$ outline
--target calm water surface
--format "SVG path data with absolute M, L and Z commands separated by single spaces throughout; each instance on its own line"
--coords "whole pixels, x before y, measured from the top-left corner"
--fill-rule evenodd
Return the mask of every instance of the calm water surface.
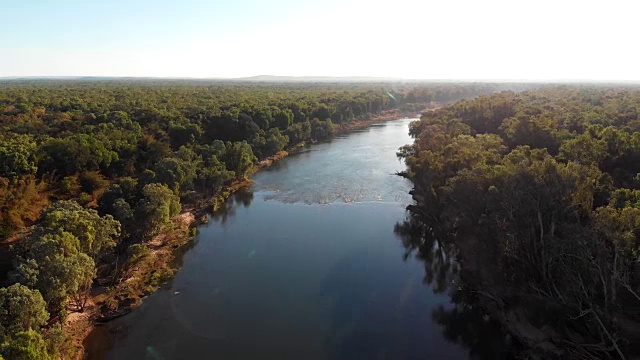
M 435 359 L 460 359 L 468 357 L 468 350 L 444 338 L 442 326 L 434 322 L 434 311 L 452 308 L 448 295 L 436 294 L 424 283 L 425 265 L 415 258 L 403 259 L 405 251 L 394 230 L 394 225 L 405 218 L 405 208 L 410 202 L 410 182 L 393 174 L 405 167 L 394 155 L 399 147 L 410 142 L 407 119 L 382 124 L 314 146 L 256 174 L 254 188 L 229 200 L 225 210 L 211 217 L 209 223 L 200 227 L 198 236 L 182 258 L 182 266 L 170 284 L 147 298 L 141 307 L 130 314 L 95 330 L 86 341 L 91 359 Z

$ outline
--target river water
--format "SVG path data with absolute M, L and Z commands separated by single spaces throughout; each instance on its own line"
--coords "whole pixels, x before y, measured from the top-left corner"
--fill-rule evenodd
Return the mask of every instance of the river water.
M 406 217 L 405 207 L 411 202 L 409 181 L 393 174 L 406 168 L 394 155 L 399 147 L 412 141 L 408 135 L 409 118 L 380 124 L 315 145 L 256 174 L 252 188 L 230 199 L 225 209 L 209 218 L 209 223 L 199 227 L 199 234 L 181 258 L 181 268 L 170 283 L 150 296 L 132 313 L 96 329 L 85 342 L 90 359 L 439 359 L 466 359 L 471 353 L 448 327 L 436 321 L 436 313 L 446 313 L 455 307 L 446 293 L 435 293 L 426 278 L 424 261 L 411 256 L 404 260 L 405 250 L 393 227 Z

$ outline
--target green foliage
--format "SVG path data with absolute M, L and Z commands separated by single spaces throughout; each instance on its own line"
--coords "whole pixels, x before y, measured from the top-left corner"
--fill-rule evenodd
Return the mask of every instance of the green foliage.
M 203 135 L 203 131 L 198 124 L 188 123 L 189 120 L 183 119 L 183 123 L 173 123 L 173 122 L 169 124 L 169 134 L 172 144 L 174 148 L 179 148 L 184 145 L 191 143 L 196 143 L 200 138 Z
M 64 311 L 66 299 L 71 295 L 80 311 L 84 308 L 87 292 L 95 276 L 95 260 L 101 254 L 115 245 L 115 240 L 120 234 L 120 224 L 110 215 L 100 217 L 96 211 L 83 208 L 73 201 L 58 201 L 44 211 L 40 220 L 34 227 L 31 233 L 20 245 L 16 269 L 14 276 L 22 284 L 39 291 L 51 310 L 58 316 Z
M 48 358 L 39 334 L 27 330 L 42 325 L 41 301 L 34 300 L 39 293 L 54 317 L 61 321 L 70 299 L 82 312 L 89 288 L 96 274 L 96 262 L 119 257 L 126 251 L 130 267 L 147 257 L 148 247 L 138 243 L 154 235 L 180 211 L 180 196 L 192 198 L 191 190 L 214 196 L 216 206 L 223 202 L 223 186 L 247 176 L 258 161 L 301 142 L 326 139 L 333 135 L 336 128 L 333 123 L 342 123 L 401 106 L 420 110 L 423 102 L 455 100 L 514 85 L 476 84 L 393 84 L 389 91 L 390 84 L 271 84 L 267 85 L 194 81 L 79 81 L 0 81 L 0 237 L 4 239 L 29 226 L 28 236 L 16 244 L 15 277 L 21 284 L 3 290 L 6 296 L 23 297 L 29 305 L 29 311 L 6 299 L 0 319 L 8 336 L 0 352 L 9 359 Z M 61 357 L 58 350 L 64 341 L 62 330 L 53 326 L 46 330 L 49 352 L 54 359 Z M 618 134 L 607 131 L 601 135 L 608 146 L 626 150 L 620 143 L 640 144 L 640 138 L 620 140 Z M 168 271 L 155 269 L 156 281 L 162 280 Z M 474 158 L 458 151 L 461 163 Z M 626 153 L 621 154 L 611 161 L 623 161 Z M 49 199 L 58 201 L 43 211 Z M 101 273 L 110 269 L 102 263 Z
M 114 160 L 118 160 L 118 154 L 105 146 L 105 143 L 92 136 L 83 134 L 79 134 L 66 138 L 53 138 L 43 143 L 40 148 L 40 167 L 43 172 L 56 172 L 62 175 L 69 175 L 77 172 L 97 170 L 101 168 L 108 168 Z
M 173 191 L 179 192 L 181 188 L 190 187 L 192 186 L 192 182 L 195 177 L 195 167 L 193 162 L 185 161 L 178 158 L 164 158 L 158 162 L 154 168 L 155 175 L 153 181 L 167 185 Z
M 138 225 L 143 231 L 146 236 L 153 236 L 159 231 L 161 227 L 169 223 L 172 217 L 176 216 L 181 211 L 180 198 L 165 185 L 156 183 L 152 183 L 144 186 L 142 193 L 142 198 L 137 205 L 136 210 L 136 220 Z
M 273 128 L 268 131 L 268 133 L 263 136 L 258 134 L 256 139 L 252 140 L 252 149 L 257 156 L 262 158 L 278 152 L 284 149 L 287 144 L 289 143 L 289 139 L 287 135 L 282 135 L 278 128 Z
M 32 290 L 25 286 L 17 283 L 5 288 L 0 288 L 0 338 L 4 338 L 24 331 L 33 330 L 38 330 L 46 323 L 49 318 L 49 314 L 46 310 L 46 304 L 38 290 Z
M 218 192 L 222 189 L 223 185 L 233 179 L 235 175 L 234 171 L 227 170 L 225 164 L 219 160 L 216 155 L 211 155 L 210 157 L 206 158 L 202 166 L 198 168 L 197 179 L 197 188 L 210 194 L 214 194 Z
M 257 159 L 254 155 L 250 145 L 245 142 L 234 142 L 236 143 L 227 142 L 225 145 L 225 150 L 223 157 L 227 170 L 235 172 L 235 177 L 239 179 L 244 177 L 248 171 L 252 168 Z
M 32 136 L 10 133 L 0 137 L 0 177 L 13 178 L 23 175 L 34 175 L 37 171 L 37 165 L 36 152 L 37 146 Z
M 273 121 L 272 110 L 268 107 L 265 107 L 254 110 L 252 117 L 252 121 L 262 129 L 266 130 L 270 128 Z
M 584 133 L 579 136 L 563 142 L 560 148 L 560 157 L 565 160 L 578 162 L 584 164 L 592 164 L 598 166 L 607 156 L 606 142 L 596 139 L 587 133 Z
M 293 124 L 293 120 L 294 116 L 292 111 L 290 109 L 286 109 L 284 110 L 280 110 L 276 112 L 274 116 L 275 124 L 279 130 L 285 130 Z
M 31 330 L 27 330 L 16 334 L 4 342 L 0 347 L 0 352 L 6 359 L 17 360 L 47 360 L 51 359 L 47 351 L 46 343 L 42 337 L 38 332 Z
M 80 252 L 80 241 L 70 233 L 58 230 L 59 231 L 40 235 L 37 231 L 22 244 L 23 248 L 21 257 L 19 257 L 15 276 L 18 281 L 30 288 L 39 290 L 52 312 L 56 315 L 61 314 L 64 310 L 67 298 L 87 288 L 91 283 L 95 275 L 95 263 L 87 254 Z
M 296 123 L 288 128 L 285 132 L 289 139 L 290 144 L 296 145 L 300 143 L 311 139 L 311 124 L 308 120 L 304 122 Z
M 123 198 L 119 198 L 114 201 L 112 209 L 114 218 L 122 224 L 127 224 L 134 216 L 134 211 L 128 202 Z
M 79 250 L 93 257 L 94 259 L 108 249 L 113 248 L 116 244 L 115 240 L 120 234 L 120 223 L 110 215 L 100 216 L 96 210 L 82 208 L 77 202 L 71 201 L 58 201 L 44 211 L 42 215 L 42 219 L 39 225 L 39 231 L 56 233 L 60 231 L 68 232 L 79 240 Z
M 49 356 L 53 359 L 64 359 L 66 355 L 73 352 L 70 348 L 71 343 L 69 337 L 66 335 L 62 325 L 60 323 L 56 323 L 49 326 L 41 333 L 46 343 L 47 349 Z
M 150 254 L 150 250 L 146 245 L 142 244 L 134 244 L 129 246 L 127 250 L 127 267 L 133 267 L 141 261 Z
M 618 104 L 631 100 L 640 105 L 639 91 L 559 87 L 519 94 L 505 93 L 460 102 L 434 112 L 425 113 L 419 122 L 411 126 L 411 133 L 416 139 L 413 145 L 401 148 L 397 155 L 404 158 L 408 166 L 407 176 L 414 181 L 412 220 L 427 227 L 418 243 L 406 242 L 407 246 L 419 248 L 426 260 L 434 247 L 447 249 L 454 245 L 459 246 L 462 260 L 473 258 L 472 265 L 466 265 L 466 270 L 473 273 L 474 282 L 468 285 L 500 299 L 507 298 L 511 307 L 535 299 L 547 309 L 562 308 L 563 322 L 592 342 L 603 341 L 609 348 L 589 350 L 589 356 L 603 356 L 620 345 L 613 337 L 601 338 L 603 331 L 619 334 L 617 324 L 637 316 L 640 290 L 640 201 L 638 175 L 640 153 L 629 130 L 629 124 L 617 114 Z M 635 120 L 640 107 L 636 106 L 628 120 Z M 557 343 L 563 347 L 570 343 L 559 338 Z M 531 311 L 531 317 L 541 316 Z
M 327 119 L 324 121 L 319 120 L 318 118 L 314 118 L 310 123 L 311 129 L 311 138 L 319 140 L 326 139 L 332 136 L 335 132 L 335 126 L 332 122 L 331 119 Z
M 552 118 L 541 116 L 534 117 L 520 113 L 515 117 L 505 119 L 500 128 L 505 135 L 507 143 L 512 147 L 520 145 L 528 145 L 532 147 L 546 148 L 549 153 L 553 154 L 557 153 L 558 147 L 558 132 Z

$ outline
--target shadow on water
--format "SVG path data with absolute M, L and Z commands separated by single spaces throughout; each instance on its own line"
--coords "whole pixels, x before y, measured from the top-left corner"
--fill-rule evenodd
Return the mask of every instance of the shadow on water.
M 251 188 L 242 188 L 229 197 L 223 204 L 221 208 L 214 212 L 209 214 L 212 221 L 219 222 L 219 223 L 223 225 L 231 218 L 235 217 L 236 213 L 236 209 L 240 206 L 246 208 L 250 206 L 253 200 L 254 196 L 253 192 Z
M 474 359 L 511 359 L 515 358 L 509 338 L 498 323 L 492 320 L 480 309 L 474 305 L 475 299 L 474 295 L 465 289 L 465 285 L 460 276 L 461 270 L 457 260 L 457 250 L 454 246 L 445 244 L 439 240 L 435 234 L 437 230 L 427 226 L 419 220 L 417 215 L 411 213 L 408 218 L 396 224 L 393 231 L 401 238 L 405 251 L 405 260 L 413 256 L 424 263 L 425 271 L 424 283 L 429 286 L 437 293 L 447 293 L 451 298 L 452 307 L 446 308 L 440 305 L 433 310 L 431 315 L 434 322 L 441 326 L 443 335 L 446 339 L 467 349 L 468 357 Z
M 126 339 L 128 335 L 128 318 L 137 314 L 128 314 L 128 315 L 105 324 L 100 324 L 95 327 L 83 342 L 88 359 L 97 360 L 106 359 L 109 351 L 118 343 Z M 253 191 L 249 188 L 243 188 L 236 192 L 226 200 L 223 207 L 214 213 L 208 213 L 211 221 L 218 222 L 224 224 L 236 215 L 236 209 L 240 206 L 248 208 L 253 200 Z M 174 258 L 169 265 L 176 270 L 182 268 L 185 258 L 185 254 L 198 245 L 200 239 L 197 235 L 196 237 L 184 245 L 174 250 Z M 154 347 L 148 346 L 146 359 L 163 359 L 162 355 Z M 175 279 L 173 276 L 165 284 L 161 285 L 160 289 L 170 289 Z
M 211 220 L 224 224 L 236 215 L 236 209 L 240 206 L 246 208 L 250 206 L 253 200 L 254 195 L 252 189 L 247 187 L 238 190 L 228 198 L 226 200 L 221 208 L 214 212 L 207 212 Z M 200 238 L 196 235 L 193 239 L 174 251 L 174 258 L 170 265 L 173 269 L 178 269 L 182 268 L 184 260 L 184 255 L 192 249 L 197 246 Z M 171 285 L 173 278 L 168 281 L 167 286 Z

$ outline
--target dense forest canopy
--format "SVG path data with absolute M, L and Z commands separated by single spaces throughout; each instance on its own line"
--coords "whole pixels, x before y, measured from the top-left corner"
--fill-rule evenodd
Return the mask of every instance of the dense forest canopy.
M 444 103 L 506 89 L 518 89 L 524 86 L 509 84 L 433 84 L 369 83 L 363 84 L 262 83 L 180 80 L 108 79 L 64 80 L 0 80 L 0 236 L 3 267 L 10 272 L 0 293 L 0 353 L 13 359 L 56 357 L 64 348 L 64 332 L 59 325 L 69 311 L 84 311 L 90 289 L 98 281 L 112 286 L 151 257 L 147 243 L 164 228 L 173 226 L 172 220 L 193 198 L 218 200 L 216 196 L 227 186 L 246 177 L 258 161 L 301 143 L 330 138 L 338 126 L 388 110 L 399 109 L 420 111 L 429 103 Z M 150 260 L 148 268 L 163 267 Z M 158 283 L 157 275 L 151 275 L 151 281 Z
M 519 93 L 507 92 L 461 101 L 433 112 L 427 112 L 410 127 L 416 142 L 399 150 L 408 165 L 407 176 L 416 184 L 412 193 L 416 204 L 409 207 L 413 217 L 396 229 L 401 233 L 418 232 L 420 237 L 405 242 L 409 249 L 417 250 L 423 258 L 438 262 L 457 251 L 467 291 L 528 348 L 546 356 L 585 358 L 620 358 L 639 353 L 640 295 L 640 93 L 637 89 L 584 86 L 557 86 L 542 90 Z M 458 314 L 468 305 L 460 304 Z
M 288 146 L 311 140 L 320 140 L 331 135 L 335 126 L 369 114 L 412 104 L 449 101 L 495 90 L 495 85 L 445 85 L 341 84 L 325 85 L 303 84 L 255 84 L 191 81 L 114 80 L 92 81 L 17 80 L 0 82 L 0 186 L 3 212 L 0 221 L 0 233 L 4 238 L 37 218 L 40 209 L 49 198 L 72 199 L 95 208 L 101 196 L 110 185 L 119 186 L 121 181 L 138 181 L 137 189 L 129 189 L 138 195 L 147 183 L 164 184 L 179 195 L 191 190 L 203 190 L 214 192 L 230 180 L 243 177 L 257 159 L 272 155 Z M 103 209 L 111 208 L 112 204 L 104 204 Z

